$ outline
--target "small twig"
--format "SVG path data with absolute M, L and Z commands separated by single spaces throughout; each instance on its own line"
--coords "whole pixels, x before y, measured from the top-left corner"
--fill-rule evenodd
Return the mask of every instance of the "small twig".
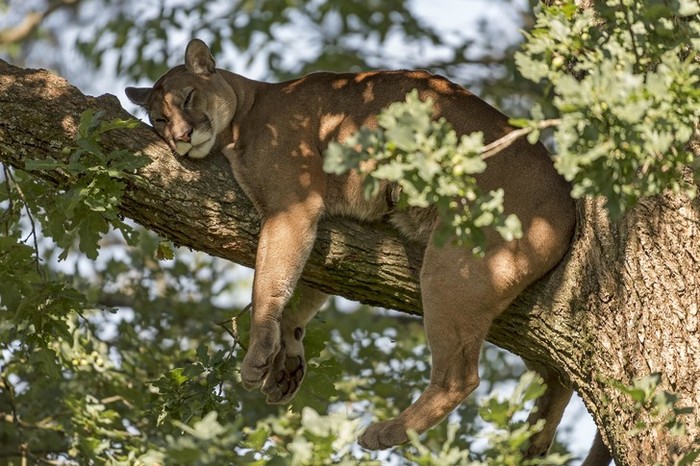
M 9 381 L 7 377 L 0 372 L 0 387 L 4 388 L 8 398 L 11 412 L 12 421 L 15 427 L 17 433 L 18 447 L 18 454 L 21 458 L 21 463 L 23 466 L 27 464 L 28 445 L 24 437 L 24 432 L 23 427 L 17 412 L 17 408 L 16 399 L 13 386 Z
M 236 347 L 239 346 L 245 351 L 247 351 L 247 347 L 242 344 L 238 335 L 237 320 L 240 317 L 245 313 L 250 311 L 252 307 L 252 302 L 251 302 L 233 316 L 227 319 L 214 322 L 219 326 L 223 328 L 233 339 L 233 343 L 228 352 L 228 358 L 234 359 Z M 224 382 L 222 381 L 218 387 L 218 395 L 223 397 Z
M 109 404 L 120 401 L 130 409 L 134 409 L 134 406 L 127 400 L 123 397 L 119 395 L 115 395 L 113 396 L 107 397 L 100 400 L 100 403 L 105 404 Z
M 42 11 L 31 11 L 24 17 L 23 21 L 15 26 L 0 31 L 0 44 L 5 44 L 16 43 L 22 41 L 36 30 L 44 19 L 52 13 L 62 7 L 79 3 L 80 0 L 56 0 L 49 3 L 46 9 Z
M 8 208 L 6 212 L 3 217 L 7 216 L 8 220 L 4 222 L 5 228 L 4 230 L 5 236 L 9 235 L 9 227 L 10 223 L 9 219 L 13 216 L 12 215 L 14 208 L 14 199 L 11 188 L 10 183 L 10 174 L 9 167 L 3 164 L 3 169 L 4 177 L 6 181 L 6 185 L 8 204 Z
M 8 181 L 11 181 L 21 201 L 23 202 L 27 216 L 29 220 L 31 229 L 31 235 L 33 239 L 33 243 L 35 252 L 35 264 L 40 278 L 45 281 L 46 278 L 40 264 L 40 252 L 38 242 L 38 237 L 36 227 L 36 223 L 31 213 L 28 202 L 20 186 L 14 178 L 11 172 L 7 171 L 5 173 L 8 177 Z
M 529 134 L 536 129 L 540 130 L 559 125 L 561 123 L 561 119 L 548 119 L 540 121 L 536 126 L 521 128 L 513 131 L 483 147 L 480 152 L 482 159 L 486 159 L 500 152 L 514 143 L 518 139 Z
M 252 302 L 251 302 L 237 313 L 233 317 L 215 322 L 215 324 L 223 328 L 234 340 L 234 344 L 231 349 L 232 353 L 236 345 L 238 345 L 245 350 L 247 349 L 240 341 L 238 336 L 237 325 L 237 319 L 245 313 L 250 311 L 252 307 Z
M 234 318 L 230 318 L 225 320 L 217 321 L 214 323 L 218 326 L 219 326 L 225 330 L 234 340 L 234 345 L 237 341 L 237 336 L 229 326 L 229 323 L 233 325 L 234 321 Z

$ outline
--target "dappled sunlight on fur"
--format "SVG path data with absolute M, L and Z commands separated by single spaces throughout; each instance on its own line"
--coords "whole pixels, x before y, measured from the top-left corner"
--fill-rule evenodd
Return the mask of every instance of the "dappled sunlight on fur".
M 387 448 L 408 441 L 406 431 L 424 432 L 445 418 L 479 385 L 478 362 L 482 344 L 493 320 L 525 288 L 557 264 L 568 248 L 575 222 L 573 202 L 569 196 L 569 185 L 556 173 L 544 145 L 518 141 L 487 161 L 487 171 L 475 177 L 482 192 L 504 189 L 506 214 L 515 213 L 523 224 L 523 237 L 509 242 L 489 230 L 485 257 L 474 257 L 470 250 L 448 244 L 438 247 L 433 237 L 439 222 L 436 209 L 429 207 L 395 211 L 394 186 L 384 181 L 375 197 L 365 198 L 361 177 L 356 173 L 329 175 L 322 170 L 324 150 L 332 140 L 342 142 L 362 126 L 377 127 L 377 114 L 390 103 L 403 101 L 407 93 L 416 88 L 421 100 L 432 99 L 434 118 L 445 118 L 460 135 L 481 131 L 486 145 L 512 131 L 508 118 L 462 87 L 426 71 L 390 71 L 353 74 L 314 73 L 302 78 L 276 84 L 253 81 L 216 67 L 206 44 L 195 39 L 187 47 L 185 65 L 173 68 L 151 88 L 126 91 L 131 99 L 147 108 L 156 131 L 175 148 L 178 141 L 191 144 L 190 133 L 208 125 L 217 139 L 212 149 L 221 151 L 230 163 L 233 174 L 262 217 L 255 270 L 250 344 L 242 365 L 241 377 L 246 388 L 260 388 L 270 403 L 287 403 L 297 391 L 306 370 L 302 340 L 305 326 L 326 299 L 323 294 L 297 284 L 316 238 L 316 227 L 322 215 L 342 215 L 365 221 L 389 220 L 409 239 L 423 243 L 425 252 L 420 278 L 425 327 L 432 354 L 431 382 L 421 396 L 396 418 L 371 425 L 360 438 L 360 444 L 369 449 Z M 554 389 L 544 407 L 552 406 L 552 414 L 539 410 L 530 421 L 558 419 L 571 391 Z M 548 447 L 554 434 L 553 427 L 539 437 L 533 455 Z M 186 152 L 189 157 L 201 154 Z

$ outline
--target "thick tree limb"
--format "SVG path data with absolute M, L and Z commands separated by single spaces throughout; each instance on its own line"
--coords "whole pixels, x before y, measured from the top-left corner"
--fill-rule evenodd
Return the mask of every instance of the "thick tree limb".
M 697 239 L 700 216 L 699 202 L 668 194 L 643 201 L 620 222 L 610 223 L 599 202 L 585 201 L 579 207 L 579 227 L 572 250 L 558 268 L 524 292 L 494 324 L 489 340 L 522 356 L 556 367 L 566 381 L 576 387 L 598 423 L 619 464 L 648 465 L 658 461 L 666 465 L 700 436 L 700 345 L 698 315 L 700 296 L 700 243 Z M 181 245 L 213 254 L 249 266 L 253 264 L 259 220 L 251 205 L 234 182 L 226 161 L 219 155 L 198 162 L 175 157 L 146 125 L 133 130 L 110 133 L 102 139 L 106 149 L 123 148 L 143 154 L 154 162 L 139 172 L 144 181 L 129 186 L 122 208 L 125 215 Z M 417 314 L 421 313 L 417 277 L 421 259 L 421 247 L 403 242 L 387 224 L 368 225 L 331 217 L 321 223 L 318 240 L 302 280 L 325 291 L 363 302 Z M 23 70 L 0 61 L 0 162 L 22 169 L 27 158 L 61 157 L 61 149 L 72 144 L 81 111 L 90 107 L 105 110 L 107 118 L 129 117 L 113 96 L 86 97 L 64 80 L 45 71 Z M 657 371 L 663 373 L 664 389 L 677 393 L 680 405 L 697 408 L 683 419 L 689 423 L 687 434 L 672 438 L 664 426 L 652 423 L 650 415 L 629 410 L 630 399 L 606 382 L 616 379 L 626 384 Z M 67 180 L 55 171 L 37 174 L 59 186 Z M 629 435 L 638 420 L 651 424 L 633 436 Z

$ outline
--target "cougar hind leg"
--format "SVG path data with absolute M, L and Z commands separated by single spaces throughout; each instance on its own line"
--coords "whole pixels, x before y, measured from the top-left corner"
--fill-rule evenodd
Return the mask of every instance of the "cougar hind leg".
M 534 425 L 541 419 L 546 420 L 543 430 L 533 436 L 530 440 L 530 444 L 525 456 L 529 458 L 533 458 L 546 455 L 553 442 L 557 428 L 574 391 L 562 383 L 558 374 L 550 368 L 541 364 L 525 359 L 525 363 L 528 368 L 539 373 L 546 385 L 546 391 L 536 402 L 527 420 L 530 425 Z M 599 430 L 598 430 L 589 453 L 581 466 L 607 466 L 612 460 L 609 450 L 603 441 Z
M 609 450 L 602 438 L 600 431 L 599 429 L 596 433 L 592 446 L 586 458 L 580 466 L 608 466 L 613 459 Z
M 289 402 L 295 395 L 299 389 L 306 371 L 306 364 L 304 353 L 303 339 L 308 322 L 313 318 L 326 301 L 328 295 L 302 284 L 298 284 L 293 296 L 284 308 L 280 326 L 280 349 L 273 360 L 270 372 L 263 385 L 261 391 L 267 395 L 266 401 L 271 404 L 283 404 Z
M 546 386 L 545 393 L 535 401 L 535 405 L 527 420 L 528 424 L 533 425 L 543 419 L 545 423 L 543 429 L 531 438 L 529 447 L 526 453 L 526 458 L 533 458 L 546 455 L 553 442 L 557 428 L 573 393 L 572 389 L 562 384 L 558 374 L 550 368 L 534 361 L 524 360 L 527 367 L 539 373 L 543 379 Z
M 479 384 L 478 365 L 481 347 L 492 321 L 525 286 L 518 285 L 517 277 L 503 276 L 504 271 L 516 270 L 513 255 L 509 253 L 507 244 L 501 243 L 491 248 L 484 258 L 475 258 L 470 251 L 454 246 L 437 247 L 431 239 L 427 246 L 420 279 L 423 304 L 425 330 L 431 351 L 432 366 L 429 386 L 414 403 L 394 419 L 373 424 L 364 432 L 358 442 L 367 449 L 382 449 L 408 441 L 407 431 L 423 432 L 435 425 L 457 407 Z

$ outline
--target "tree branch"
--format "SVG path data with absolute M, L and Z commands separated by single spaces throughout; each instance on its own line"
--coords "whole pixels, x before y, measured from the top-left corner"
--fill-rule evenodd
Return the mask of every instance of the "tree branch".
M 518 139 L 531 133 L 536 129 L 540 130 L 559 125 L 562 121 L 559 119 L 548 119 L 538 122 L 536 126 L 530 126 L 521 128 L 514 130 L 502 137 L 483 147 L 480 152 L 483 159 L 486 159 L 499 153 L 514 143 Z
M 55 0 L 50 2 L 46 9 L 42 11 L 33 11 L 28 13 L 20 23 L 14 26 L 0 31 L 0 45 L 15 43 L 22 41 L 32 34 L 49 15 L 64 6 L 75 5 L 81 0 Z

